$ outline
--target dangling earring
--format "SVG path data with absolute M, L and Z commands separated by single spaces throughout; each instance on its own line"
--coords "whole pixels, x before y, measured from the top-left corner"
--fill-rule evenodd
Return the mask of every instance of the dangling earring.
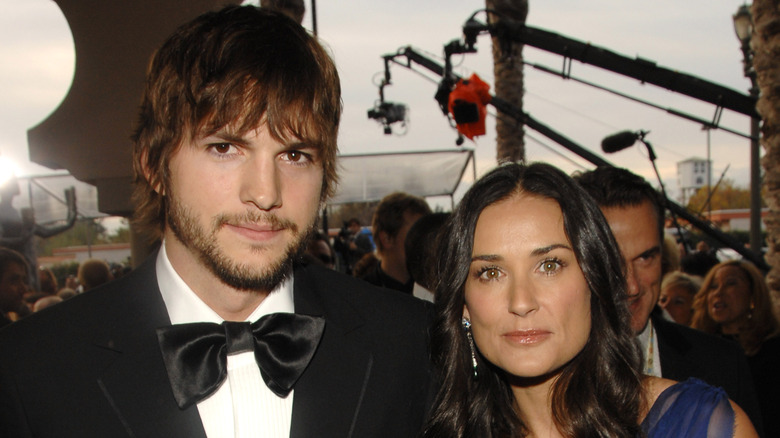
M 750 305 L 749 309 L 748 318 L 749 320 L 752 319 L 753 315 L 753 311 L 755 308 L 755 306 L 753 302 L 751 302 Z
M 477 370 L 477 366 L 476 351 L 471 330 L 471 323 L 465 316 L 462 320 L 462 324 L 469 344 L 471 355 L 473 370 L 473 378 L 477 379 L 478 375 Z

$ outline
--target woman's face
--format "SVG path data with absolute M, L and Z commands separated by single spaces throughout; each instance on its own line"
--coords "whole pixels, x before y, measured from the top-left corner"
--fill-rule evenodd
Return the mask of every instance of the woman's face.
M 749 318 L 751 302 L 750 282 L 748 276 L 741 268 L 731 265 L 720 267 L 716 271 L 708 288 L 707 295 L 707 308 L 709 316 L 720 325 L 723 333 L 728 334 L 738 334 L 741 325 Z
M 689 325 L 692 319 L 693 307 L 692 309 L 694 296 L 685 285 L 677 284 L 673 284 L 662 289 L 660 295 L 659 304 L 661 308 L 665 309 L 678 324 Z
M 563 228 L 563 217 L 557 202 L 536 196 L 520 194 L 487 207 L 479 216 L 475 231 L 472 257 L 465 289 L 464 317 L 471 319 L 474 340 L 478 348 L 486 359 L 509 374 L 518 377 L 538 377 L 554 373 L 576 356 L 587 342 L 591 327 L 590 304 L 590 291 Z

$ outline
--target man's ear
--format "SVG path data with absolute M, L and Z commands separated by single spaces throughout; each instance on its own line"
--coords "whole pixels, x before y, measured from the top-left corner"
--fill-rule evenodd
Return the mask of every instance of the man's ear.
M 380 231 L 378 236 L 381 241 L 383 250 L 386 250 L 392 247 L 394 240 L 394 238 L 390 236 L 387 232 L 383 231 Z
M 140 161 L 141 169 L 144 179 L 152 186 L 153 190 L 161 196 L 165 196 L 164 189 L 159 178 L 154 178 L 153 176 L 154 174 L 149 167 L 148 156 L 148 150 L 141 151 Z

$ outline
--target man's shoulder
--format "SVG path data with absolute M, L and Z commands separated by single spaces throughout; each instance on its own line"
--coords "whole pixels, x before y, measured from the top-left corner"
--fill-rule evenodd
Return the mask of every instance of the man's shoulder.
M 7 345 L 24 345 L 42 336 L 54 336 L 64 342 L 71 336 L 76 336 L 80 333 L 92 335 L 100 330 L 119 327 L 123 320 L 143 317 L 142 313 L 151 314 L 154 310 L 149 308 L 148 296 L 157 289 L 154 277 L 149 278 L 148 270 L 141 270 L 100 286 L 87 292 L 80 294 L 9 325 L 0 331 L 0 349 Z
M 668 321 L 662 318 L 652 320 L 659 339 L 669 343 L 685 343 L 687 348 L 691 351 L 702 350 L 709 352 L 714 352 L 736 354 L 742 354 L 741 350 L 738 344 L 732 341 L 686 326 L 681 325 L 671 321 Z
M 320 299 L 333 303 L 343 302 L 357 309 L 367 318 L 384 320 L 390 318 L 404 320 L 408 318 L 415 319 L 423 318 L 426 323 L 432 310 L 431 303 L 397 291 L 375 286 L 363 280 L 335 271 L 313 265 L 301 266 L 296 269 L 296 282 L 304 276 L 309 285 L 316 284 L 315 292 Z

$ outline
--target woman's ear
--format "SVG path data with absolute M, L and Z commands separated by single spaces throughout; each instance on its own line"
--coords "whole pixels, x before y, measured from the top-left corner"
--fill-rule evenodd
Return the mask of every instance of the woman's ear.
M 463 312 L 463 318 L 470 320 L 470 315 L 467 307 L 464 303 Z

